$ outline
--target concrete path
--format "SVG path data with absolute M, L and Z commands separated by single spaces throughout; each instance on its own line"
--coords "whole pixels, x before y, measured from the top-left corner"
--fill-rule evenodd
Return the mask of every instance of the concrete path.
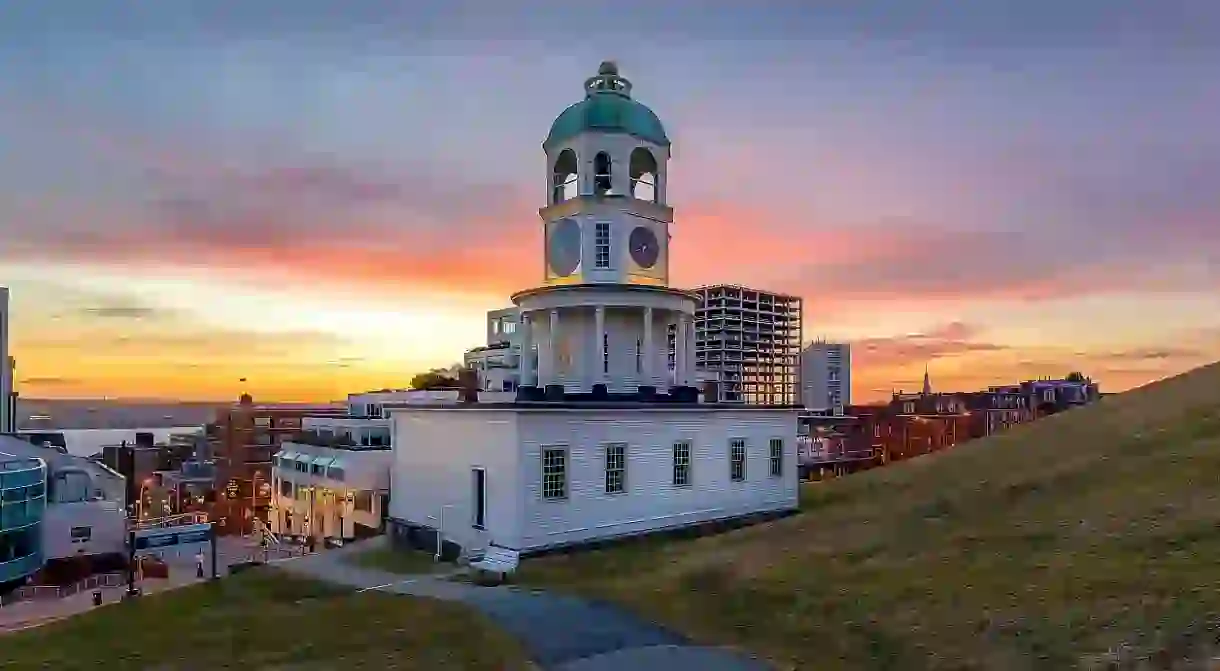
M 512 586 L 484 587 L 446 580 L 444 575 L 405 576 L 354 566 L 344 561 L 346 555 L 366 551 L 381 539 L 272 564 L 285 571 L 362 590 L 375 590 L 461 602 L 479 611 L 522 642 L 536 663 L 547 671 L 619 671 L 627 667 L 634 671 L 671 671 L 685 667 L 702 671 L 767 671 L 770 667 L 758 661 L 726 650 L 688 645 L 684 638 L 609 605 Z

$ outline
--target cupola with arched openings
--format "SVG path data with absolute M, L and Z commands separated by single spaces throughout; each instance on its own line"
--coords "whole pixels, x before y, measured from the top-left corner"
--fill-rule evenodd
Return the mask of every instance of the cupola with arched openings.
M 657 114 L 632 96 L 633 84 L 621 75 L 615 62 L 607 61 L 583 85 L 584 98 L 563 111 L 554 121 L 543 146 L 546 157 L 548 186 L 546 205 L 539 211 L 547 225 L 546 283 L 624 282 L 663 285 L 668 282 L 668 226 L 672 221 L 672 211 L 666 201 L 666 169 L 672 144 Z
M 565 109 L 554 122 L 544 144 L 550 170 L 549 204 L 556 204 L 580 196 L 625 196 L 664 205 L 664 165 L 669 157 L 670 141 L 661 122 L 653 111 L 633 98 L 631 81 L 619 75 L 616 63 L 608 61 L 601 63 L 598 74 L 585 80 L 585 99 Z

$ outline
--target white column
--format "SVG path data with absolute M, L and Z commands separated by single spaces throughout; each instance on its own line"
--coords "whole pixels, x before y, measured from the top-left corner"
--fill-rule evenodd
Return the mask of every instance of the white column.
M 685 336 L 686 330 L 686 319 L 685 315 L 679 315 L 676 325 L 675 334 L 675 377 L 674 384 L 678 386 L 686 384 L 686 354 L 687 344 Z
M 655 385 L 654 374 L 654 370 L 657 354 L 654 348 L 652 327 L 653 317 L 653 308 L 645 307 L 643 314 L 643 373 L 648 385 Z
M 608 374 L 607 374 L 605 342 L 606 335 L 605 326 L 605 306 L 597 306 L 595 309 L 595 324 L 594 333 L 595 343 L 593 348 L 595 365 L 595 371 L 592 378 L 598 382 L 603 384 L 607 382 Z
M 687 385 L 695 386 L 696 382 L 696 360 L 695 337 L 695 324 L 692 317 L 686 316 L 686 349 L 687 363 L 686 367 L 687 379 Z
M 523 386 L 533 385 L 535 381 L 534 363 L 532 353 L 533 346 L 532 331 L 532 322 L 528 312 L 522 311 L 520 317 L 520 356 L 519 373 L 520 377 L 519 384 Z
M 551 309 L 549 317 L 548 350 L 548 355 L 547 378 L 545 384 L 558 384 L 558 370 L 559 360 L 557 354 L 557 347 L 559 343 L 559 313 L 558 309 Z

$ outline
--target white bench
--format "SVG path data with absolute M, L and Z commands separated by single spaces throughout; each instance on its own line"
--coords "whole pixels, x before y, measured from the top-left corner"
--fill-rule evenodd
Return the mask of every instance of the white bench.
M 471 561 L 469 565 L 476 570 L 497 575 L 501 579 L 516 570 L 519 564 L 519 551 L 491 544 L 483 555 L 477 559 Z

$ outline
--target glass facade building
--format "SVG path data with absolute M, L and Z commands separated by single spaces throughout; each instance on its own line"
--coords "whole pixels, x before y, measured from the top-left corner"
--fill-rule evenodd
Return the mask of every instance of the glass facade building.
M 41 544 L 42 522 L 46 504 L 46 464 L 41 458 L 10 458 L 0 455 L 0 585 L 23 579 L 41 569 L 44 559 Z

